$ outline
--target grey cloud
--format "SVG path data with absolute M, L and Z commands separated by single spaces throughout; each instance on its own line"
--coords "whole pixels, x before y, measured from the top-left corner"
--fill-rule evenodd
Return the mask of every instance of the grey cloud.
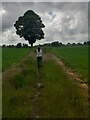
M 18 18 L 19 16 L 23 15 L 27 8 L 28 11 L 29 8 L 30 9 L 30 7 L 35 3 L 30 3 L 29 6 L 28 3 L 26 6 L 26 4 L 24 4 L 26 7 L 25 11 L 22 4 L 23 3 L 15 3 L 17 2 L 13 3 L 12 2 L 10 3 L 2 3 L 2 7 L 6 12 L 7 13 L 2 16 L 2 22 L 3 20 L 2 25 L 2 30 L 5 30 L 13 26 L 15 22 Z M 28 5 L 28 7 L 28 9 L 27 7 L 27 6 Z
M 19 3 L 21 2 L 14 3 L 10 2 L 12 3 L 8 2 L 10 3 L 2 3 L 2 7 L 7 11 L 7 15 L 5 17 L 5 15 L 2 17 L 3 23 L 2 22 L 3 29 L 7 28 L 13 25 L 13 24 L 21 14 L 22 16 L 24 12 L 29 9 L 34 9 L 36 12 L 45 14 L 45 12 L 55 11 L 58 10 L 64 12 L 66 13 L 64 14 L 69 14 L 71 18 L 75 13 L 76 11 L 77 9 L 77 11 L 82 10 L 82 13 L 84 14 L 83 12 L 85 12 L 86 14 L 87 10 L 87 3 L 69 3 L 71 2 L 65 3 L 64 2 L 60 3 L 56 2 L 52 3 L 44 2 L 46 3 L 35 3 L 31 2 L 27 3 L 28 2 L 24 3 Z M 70 11 L 73 10 L 73 12 Z
M 17 39 L 19 40 L 19 37 L 15 36 L 15 30 L 13 26 L 13 25 L 18 18 L 19 16 L 23 15 L 26 10 L 31 9 L 35 11 L 36 13 L 40 15 L 45 25 L 46 26 L 44 30 L 45 34 L 45 39 L 40 41 L 37 41 L 36 44 L 41 43 L 49 42 L 57 40 L 64 42 L 73 41 L 73 40 L 77 42 L 77 35 L 79 36 L 78 41 L 79 42 L 84 41 L 84 39 L 86 39 L 87 39 L 87 34 L 86 36 L 85 38 L 83 36 L 83 34 L 85 35 L 88 31 L 88 3 L 79 3 L 61 2 L 49 2 L 51 3 L 46 2 L 42 2 L 40 3 L 36 2 L 32 2 L 26 3 L 28 2 L 22 3 L 20 2 L 16 3 L 18 2 L 12 3 L 14 2 L 8 3 L 6 2 L 2 4 L 3 9 L 6 10 L 6 14 L 3 15 L 2 20 L 3 33 L 7 33 L 7 30 L 10 30 L 11 32 L 9 38 L 7 39 L 11 44 L 12 40 L 12 39 L 16 42 L 14 43 L 18 42 Z M 12 28 L 13 30 L 13 34 L 12 33 Z M 24 42 L 23 38 L 22 41 Z M 12 34 L 13 36 L 12 38 Z
M 34 1 L 39 2 L 89 2 L 89 0 L 1 0 L 4 2 L 36 2 Z
M 9 45 L 10 44 L 16 44 L 20 42 L 23 43 L 26 41 L 24 39 L 20 39 L 18 35 L 15 34 L 15 30 L 11 28 L 8 30 L 3 32 L 2 35 L 2 43 L 5 44 Z

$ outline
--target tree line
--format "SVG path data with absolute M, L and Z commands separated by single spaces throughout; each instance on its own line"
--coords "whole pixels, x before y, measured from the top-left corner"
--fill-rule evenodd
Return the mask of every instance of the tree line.
M 73 45 L 71 46 L 80 45 L 90 45 L 90 41 L 88 41 L 81 43 L 71 43 L 63 44 L 62 42 L 56 41 L 57 42 L 47 43 L 40 46 L 53 46 L 57 47 L 64 46 L 70 46 Z M 4 44 L 0 47 L 5 48 L 15 48 L 13 47 L 18 48 L 29 48 L 30 46 L 29 45 L 24 43 L 22 44 L 23 43 L 19 43 L 16 45 L 6 45 Z
M 15 48 L 13 47 L 18 48 L 27 48 L 31 47 L 27 45 L 29 44 L 23 44 L 25 43 L 21 44 L 23 43 L 19 43 L 16 45 L 6 45 L 4 44 L 0 47 L 5 48 Z
M 14 26 L 16 30 L 16 34 L 20 36 L 21 39 L 22 37 L 27 41 L 29 41 L 27 42 L 31 45 L 31 48 L 36 41 L 37 40 L 45 39 L 44 38 L 44 34 L 43 29 L 45 26 L 42 21 L 40 16 L 33 11 L 31 10 L 29 10 L 25 12 L 24 15 L 19 17 L 16 21 L 14 25 Z M 72 45 L 84 45 L 82 44 L 87 45 L 89 44 L 90 46 L 90 41 L 87 41 L 83 43 L 74 43 L 70 44 L 72 43 L 63 44 L 62 42 L 56 41 L 57 42 L 48 43 L 41 46 L 43 46 L 47 45 L 48 46 L 55 46 L 59 47 L 60 46 L 64 46 L 69 45 L 67 46 Z M 19 43 L 16 45 L 4 45 L 0 46 L 4 48 L 5 47 L 11 48 L 15 47 L 20 48 L 29 48 L 30 46 L 27 45 L 29 44 L 23 44 Z

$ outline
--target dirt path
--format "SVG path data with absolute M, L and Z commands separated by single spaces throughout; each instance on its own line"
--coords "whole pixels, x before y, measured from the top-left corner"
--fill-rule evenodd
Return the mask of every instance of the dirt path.
M 32 89 L 32 97 L 31 95 L 30 100 L 32 104 L 32 109 L 31 116 L 29 117 L 34 118 L 39 118 L 40 109 L 39 108 L 41 98 L 42 94 L 42 90 L 44 87 L 43 82 L 42 84 L 41 69 L 37 69 L 37 80 L 36 80 L 34 85 Z M 76 84 L 77 84 L 85 90 L 88 90 L 88 88 L 87 84 L 82 81 L 84 80 L 82 80 L 74 73 L 69 69 L 67 69 L 67 68 L 62 61 L 52 54 L 48 53 L 46 53 L 43 57 L 43 61 L 54 60 L 56 64 L 58 64 L 60 67 L 61 69 L 61 66 L 65 73 L 66 74 L 70 77 L 74 79 Z M 8 80 L 12 78 L 15 74 L 20 73 L 22 72 L 24 68 L 22 66 L 22 62 L 26 60 L 29 59 L 34 56 L 35 58 L 35 54 L 31 54 L 26 58 L 22 60 L 23 61 L 18 64 L 19 65 L 14 65 L 9 69 L 3 73 L 3 80 Z
M 32 106 L 32 112 L 31 110 L 30 118 L 39 118 L 39 112 L 40 112 L 39 108 L 40 102 L 40 98 L 42 93 L 41 92 L 41 88 L 42 90 L 44 86 L 43 85 L 41 77 L 41 69 L 39 68 L 40 69 L 36 69 L 37 78 L 33 86 L 32 90 L 32 94 L 27 97 L 30 98 L 30 102 L 32 103 L 31 108 Z M 34 57 L 35 59 L 35 54 L 34 53 L 30 53 L 27 57 L 21 60 L 18 64 L 14 64 L 8 69 L 4 72 L 3 71 L 2 77 L 3 75 L 3 81 L 9 82 L 10 79 L 11 81 L 12 77 L 13 79 L 15 75 L 20 74 L 21 74 L 22 77 L 22 71 L 24 71 L 25 67 L 24 69 L 23 63 L 26 63 L 26 61 L 33 58 Z M 24 104 L 27 104 L 25 101 Z
M 81 79 L 80 78 L 80 77 L 69 68 L 67 68 L 61 60 L 54 55 L 50 53 L 46 53 L 48 54 L 45 54 L 44 59 L 46 60 L 51 59 L 55 61 L 57 65 L 58 64 L 61 68 L 62 67 L 64 71 L 69 77 L 74 78 L 72 79 L 76 81 L 74 82 L 77 82 L 78 85 L 84 89 L 88 90 L 86 89 L 88 89 L 88 84 L 87 84 Z
M 66 74 L 74 80 L 75 80 L 75 83 L 85 90 L 85 94 L 87 94 L 88 86 L 86 83 L 84 83 L 82 79 L 80 79 L 78 75 L 72 72 L 69 68 L 67 70 L 67 68 L 62 61 L 59 61 L 61 60 L 54 55 L 49 53 L 46 53 L 43 57 L 43 61 L 54 60 L 56 63 L 57 64 L 60 66 L 61 69 L 61 66 L 65 73 Z M 32 117 L 34 116 L 35 118 L 39 118 L 39 114 L 40 112 L 39 108 L 40 102 L 40 97 L 42 94 L 41 89 L 44 87 L 42 81 L 41 76 L 40 69 L 38 69 L 37 74 L 38 78 L 37 81 L 33 90 L 34 92 L 33 97 L 33 101 L 32 99 L 33 103 L 32 106 L 33 104 Z
M 32 100 L 32 110 L 31 117 L 34 118 L 39 118 L 40 110 L 39 108 L 40 104 L 40 99 L 42 95 L 41 89 L 42 90 L 44 86 L 43 85 L 41 75 L 41 69 L 39 69 L 41 68 L 37 69 L 37 81 L 35 83 L 33 90 L 32 90 L 34 94 L 33 93 Z
M 58 64 L 61 68 L 62 67 L 66 74 L 67 74 L 77 82 L 82 88 L 87 89 L 88 89 L 88 84 L 87 84 L 81 79 L 80 78 L 80 77 L 69 68 L 67 68 L 61 60 L 54 55 L 50 53 L 46 53 L 43 57 L 43 60 L 49 60 L 50 59 L 55 61 L 57 65 Z M 9 69 L 3 73 L 3 79 L 6 80 L 4 79 L 9 79 L 16 74 L 22 71 L 22 66 L 20 63 L 16 65 L 14 65 Z M 32 56 L 36 57 L 35 56 L 32 52 L 29 56 L 30 57 L 34 57 Z M 39 78 L 40 78 L 40 72 L 38 69 L 37 73 Z M 25 58 L 21 61 L 26 61 L 24 60 L 28 59 L 28 56 L 27 58 Z M 9 73 L 9 77 L 8 75 Z M 13 74 L 10 74 L 11 73 Z

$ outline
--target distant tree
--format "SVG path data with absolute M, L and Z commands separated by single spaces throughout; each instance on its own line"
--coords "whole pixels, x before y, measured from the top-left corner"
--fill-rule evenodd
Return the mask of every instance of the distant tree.
M 67 45 L 70 45 L 70 43 L 67 43 Z
M 9 45 L 6 47 L 11 48 L 16 47 L 13 45 Z
M 90 41 L 87 41 L 87 44 L 90 45 Z
M 21 43 L 19 43 L 16 45 L 17 48 L 21 48 L 22 47 Z
M 59 45 L 62 46 L 63 45 L 60 41 Z
M 4 48 L 7 46 L 5 45 L 1 46 Z
M 75 45 L 75 43 L 72 43 L 72 45 Z
M 83 45 L 81 43 L 77 43 L 77 45 Z
M 12 48 L 16 46 L 12 45 Z
M 88 43 L 86 42 L 82 43 L 85 45 Z
M 28 45 L 23 43 L 23 48 L 28 48 L 29 46 Z
M 39 40 L 44 39 L 44 33 L 42 29 L 43 28 L 46 26 L 42 23 L 41 17 L 40 19 L 39 15 L 37 15 L 34 11 L 30 10 L 27 11 L 26 11 L 24 15 L 19 17 L 17 21 L 15 22 L 14 26 L 16 29 L 16 34 L 20 36 L 20 39 L 22 37 L 29 42 L 29 45 L 30 43 L 32 48 L 33 44 L 34 42 L 35 44 L 36 40 Z
M 60 46 L 59 42 L 57 40 L 56 42 L 52 42 L 51 45 L 54 46 Z
M 12 46 L 13 45 L 9 45 L 8 48 L 11 48 Z

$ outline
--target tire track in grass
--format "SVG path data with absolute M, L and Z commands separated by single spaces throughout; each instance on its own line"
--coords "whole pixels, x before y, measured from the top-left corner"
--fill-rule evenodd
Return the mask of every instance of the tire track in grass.
M 35 55 L 36 54 L 32 53 L 31 54 L 22 60 L 17 64 L 12 65 L 12 67 L 4 72 L 3 73 L 3 78 L 4 84 L 5 86 L 5 83 L 7 88 L 10 83 L 10 85 L 12 84 L 11 81 L 13 79 L 18 79 L 18 78 L 19 77 L 20 80 L 21 79 L 24 77 L 20 77 L 20 76 L 24 76 L 25 81 L 24 79 L 25 82 L 27 78 L 25 77 L 31 77 L 29 72 L 30 72 L 29 68 L 31 65 L 31 69 L 33 69 L 33 65 L 36 69 L 36 70 L 35 71 L 36 75 L 34 73 L 34 75 L 36 79 L 35 80 L 33 76 L 32 75 L 33 83 L 33 84 L 29 86 L 31 91 L 28 91 L 27 96 L 25 94 L 26 99 L 28 98 L 28 102 L 27 100 L 25 100 L 23 101 L 23 105 L 26 106 L 28 105 L 28 108 L 31 107 L 30 109 L 32 110 L 28 111 L 27 117 L 30 118 L 39 118 L 40 109 L 39 108 L 40 104 L 41 90 L 43 88 L 41 72 L 41 68 L 39 69 L 38 70 L 37 67 L 34 66 L 37 64 L 33 63 L 35 64 L 29 63 L 31 62 L 30 59 L 32 59 L 32 61 L 35 61 Z M 12 99 L 13 96 L 12 95 L 10 99 L 14 100 L 16 99 Z M 16 90 L 14 91 L 13 89 L 13 92 L 17 91 Z M 9 90 L 11 89 L 13 88 L 9 88 Z M 19 89 L 17 88 L 18 91 Z M 25 96 L 20 96 L 23 97 Z M 22 97 L 21 100 L 23 99 Z M 30 107 L 29 105 L 30 103 Z M 15 117 L 14 115 L 13 117 Z M 18 76 L 17 75 L 18 73 Z
M 31 115 L 32 113 L 32 118 L 39 118 L 40 116 L 39 117 L 40 113 L 40 104 L 42 93 L 42 88 L 44 87 L 42 82 L 41 73 L 41 68 L 37 69 L 37 79 L 34 86 L 33 90 L 32 90 L 34 94 L 33 93 L 32 100 L 32 112 Z
M 48 52 L 45 56 L 45 59 L 48 59 L 46 58 L 51 59 L 57 62 L 55 63 L 57 64 L 61 67 L 62 67 L 65 72 L 69 77 L 73 78 L 73 81 L 74 79 L 76 83 L 77 81 L 78 85 L 79 85 L 84 89 L 88 90 L 88 84 L 81 79 L 80 78 L 77 74 L 73 72 L 68 68 L 66 67 L 62 61 L 53 54 L 49 53 Z
M 74 80 L 75 84 L 76 84 L 83 89 L 84 89 L 85 94 L 87 94 L 88 92 L 87 98 L 88 96 L 89 105 L 90 103 L 90 85 L 84 81 L 75 73 L 69 68 L 67 68 L 63 62 L 64 61 L 59 60 L 61 59 L 57 57 L 53 54 L 51 53 L 46 53 L 45 55 L 45 59 L 48 59 L 46 58 L 51 59 L 57 62 L 55 63 L 58 64 L 64 71 L 68 76 Z
M 30 98 L 31 102 L 32 106 L 31 104 L 32 108 L 31 114 L 30 118 L 39 118 L 40 116 L 39 117 L 40 113 L 40 105 L 42 94 L 42 90 L 44 86 L 43 87 L 42 78 L 42 72 L 41 74 L 42 68 L 37 68 L 37 63 L 35 64 L 33 65 L 36 65 L 36 77 L 37 77 L 32 88 L 32 93 Z M 37 62 L 37 60 L 35 60 L 36 57 L 34 53 L 32 53 L 29 55 L 33 58 L 35 58 L 33 59 Z
M 34 61 L 32 56 L 34 55 L 31 54 L 22 60 L 17 64 L 15 64 L 9 69 L 4 72 L 3 73 L 3 97 L 4 95 L 3 99 L 4 103 L 3 101 L 3 107 L 4 107 L 3 111 L 3 115 L 4 119 L 6 117 L 8 117 L 6 118 L 11 117 L 15 118 L 17 116 L 21 118 L 23 117 L 27 118 L 31 118 L 32 115 L 31 114 L 32 107 L 31 106 L 31 95 L 33 91 L 32 90 L 32 89 L 34 85 L 34 83 L 36 79 L 36 74 Z M 14 108 L 16 109 L 13 109 L 13 107 L 12 103 L 14 104 Z M 10 113 L 10 111 L 12 107 L 12 111 Z M 18 115 L 15 113 L 19 112 Z M 18 111 L 16 110 L 20 109 L 20 111 Z M 6 112 L 8 112 L 9 111 L 8 115 Z M 7 107 L 8 105 L 8 109 L 7 111 Z M 8 98 L 7 99 L 7 100 L 4 99 Z M 5 103 L 6 106 L 4 106 Z M 24 115 L 22 114 L 23 112 L 24 114 Z M 25 82 L 23 83 L 20 82 Z M 19 88 L 16 87 L 21 87 Z M 26 94 L 25 92 L 26 90 Z M 10 100 L 11 102 L 9 102 Z M 8 104 L 10 103 L 10 105 Z M 21 107 L 18 107 L 19 106 Z
M 83 117 L 87 118 L 87 87 L 82 88 L 84 87 L 78 85 L 78 81 L 77 83 L 74 79 L 75 76 L 71 76 L 71 74 L 68 74 L 67 70 L 68 69 L 64 67 L 61 61 L 59 61 L 57 57 L 52 54 L 48 53 L 47 52 L 44 56 L 44 64 L 45 64 L 43 69 L 44 77 L 44 82 L 45 88 L 43 92 L 44 100 L 43 98 L 42 104 L 43 104 L 41 108 L 44 109 L 45 109 L 41 116 L 43 115 L 45 118 L 50 117 L 81 117 L 79 118 Z M 85 95 L 84 93 L 85 91 Z M 57 103 L 58 101 L 58 105 Z M 61 105 L 60 103 L 61 101 Z M 48 103 L 48 107 L 47 105 Z M 80 109 L 79 107 L 80 105 Z M 55 112 L 56 111 L 58 112 Z
M 69 68 L 67 68 L 63 62 L 62 60 L 61 62 L 60 58 L 57 58 L 54 54 L 48 53 L 47 53 L 45 57 L 51 59 L 52 58 L 55 62 L 56 60 L 56 64 L 60 65 L 61 68 L 62 66 L 62 68 L 68 76 L 74 80 L 75 84 L 76 84 L 83 89 L 83 93 L 87 96 L 88 102 L 89 107 L 90 105 L 90 85 L 84 81 L 75 73 Z
M 36 78 L 32 77 L 33 84 L 31 84 L 33 85 L 29 84 L 30 86 L 28 87 L 31 87 L 31 92 L 29 95 L 29 90 L 27 94 L 28 97 L 28 103 L 26 102 L 24 102 L 29 108 L 29 105 L 28 105 L 29 102 L 31 109 L 31 111 L 28 111 L 28 115 L 26 112 L 27 116 L 25 117 L 34 118 L 40 118 L 42 109 L 40 108 L 41 104 L 42 101 L 44 100 L 42 94 L 43 94 L 44 86 L 45 88 L 43 81 L 42 68 L 38 69 L 37 70 L 37 66 L 35 71 L 34 69 L 35 74 L 33 75 L 37 75 L 34 77 Z M 34 55 L 33 53 L 31 54 L 26 58 L 23 60 L 24 64 L 24 66 L 22 66 L 22 62 L 17 65 L 13 67 L 7 71 L 3 73 L 3 79 L 6 80 L 12 78 L 14 76 L 16 75 L 14 74 L 20 73 L 22 76 L 22 71 L 25 72 L 25 67 L 27 67 L 26 70 L 28 70 L 31 64 L 35 66 L 35 62 L 33 64 L 29 62 L 30 58 L 32 58 L 30 59 L 34 58 L 32 61 L 35 61 L 35 53 Z M 67 73 L 69 72 L 66 72 L 67 70 L 64 66 L 62 62 L 60 61 L 59 60 L 57 57 L 52 54 L 48 53 L 46 53 L 43 58 L 44 60 L 44 61 L 48 62 L 50 60 L 55 61 L 55 64 L 58 64 L 60 67 L 61 70 L 61 66 L 64 70 L 66 75 L 67 74 L 70 76 L 68 77 L 73 77 L 71 78 L 76 77 Z M 30 77 L 29 73 L 28 76 L 29 77 Z M 9 76 L 8 76 L 9 74 L 11 75 Z M 55 104 L 54 102 L 53 104 Z M 11 74 L 12 73 L 12 76 Z

